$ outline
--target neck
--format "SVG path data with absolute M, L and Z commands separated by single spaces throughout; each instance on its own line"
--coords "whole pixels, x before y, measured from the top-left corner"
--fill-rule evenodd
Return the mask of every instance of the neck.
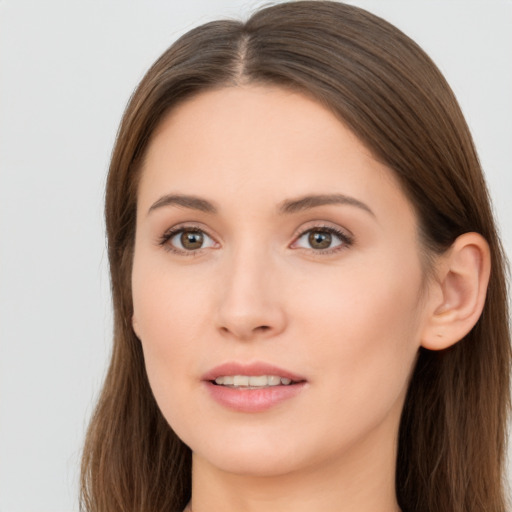
M 195 512 L 238 512 L 242 510 L 249 512 L 308 512 L 315 510 L 326 512 L 396 512 L 400 510 L 396 501 L 395 486 L 396 444 L 390 443 L 384 445 L 377 439 L 367 440 L 342 457 L 334 453 L 332 461 L 323 461 L 321 466 L 311 466 L 282 475 L 262 476 L 233 474 L 213 466 L 207 461 L 194 454 L 193 459 L 192 484 L 192 499 L 189 510 Z

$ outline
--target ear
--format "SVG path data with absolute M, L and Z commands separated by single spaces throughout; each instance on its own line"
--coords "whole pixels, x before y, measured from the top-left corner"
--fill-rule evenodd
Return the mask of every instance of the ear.
M 483 310 L 490 273 L 490 251 L 487 242 L 481 235 L 471 232 L 458 237 L 447 252 L 441 256 L 436 271 L 436 278 L 430 286 L 427 311 L 428 317 L 424 326 L 421 344 L 424 348 L 432 350 L 442 350 L 458 342 L 471 330 L 478 320 Z

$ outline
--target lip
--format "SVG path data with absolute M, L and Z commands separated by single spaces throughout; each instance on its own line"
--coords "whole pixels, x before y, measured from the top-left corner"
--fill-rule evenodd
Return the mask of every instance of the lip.
M 244 364 L 236 362 L 230 362 L 220 365 L 205 373 L 201 378 L 212 399 L 223 407 L 237 412 L 250 413 L 264 412 L 298 395 L 304 388 L 306 384 L 306 379 L 300 375 L 270 364 L 259 362 Z M 295 384 L 271 386 L 260 389 L 240 389 L 221 386 L 214 384 L 215 378 L 227 375 L 246 375 L 250 376 L 275 375 L 288 378 L 295 382 Z

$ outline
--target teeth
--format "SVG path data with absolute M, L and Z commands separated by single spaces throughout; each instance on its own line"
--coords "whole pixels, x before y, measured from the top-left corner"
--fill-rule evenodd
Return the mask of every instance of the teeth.
M 250 376 L 248 379 L 249 384 L 252 388 L 252 386 L 256 386 L 260 387 L 261 386 L 265 386 L 268 384 L 268 380 L 267 376 Z
M 224 379 L 223 380 L 223 384 L 226 385 L 234 385 L 234 377 L 232 376 L 225 376 L 220 378 Z
M 236 375 L 232 376 L 221 376 L 216 378 L 214 382 L 218 385 L 221 385 L 233 387 L 241 387 L 256 388 L 281 385 L 289 385 L 292 383 L 291 379 L 274 375 L 251 376 L 241 375 Z
M 249 384 L 249 376 L 235 375 L 234 378 L 234 386 L 248 386 Z
M 268 385 L 273 386 L 281 384 L 281 378 L 278 376 L 268 376 Z

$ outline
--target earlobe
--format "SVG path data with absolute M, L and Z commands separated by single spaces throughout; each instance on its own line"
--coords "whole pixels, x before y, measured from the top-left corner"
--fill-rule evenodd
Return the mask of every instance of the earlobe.
M 432 350 L 442 350 L 460 341 L 473 327 L 477 322 L 483 310 L 490 273 L 490 254 L 489 247 L 486 241 L 481 235 L 472 232 L 463 234 L 457 238 L 449 250 L 443 255 L 437 273 L 437 279 L 433 286 L 437 287 L 437 293 L 431 294 L 430 309 L 423 334 L 421 345 L 425 348 Z

